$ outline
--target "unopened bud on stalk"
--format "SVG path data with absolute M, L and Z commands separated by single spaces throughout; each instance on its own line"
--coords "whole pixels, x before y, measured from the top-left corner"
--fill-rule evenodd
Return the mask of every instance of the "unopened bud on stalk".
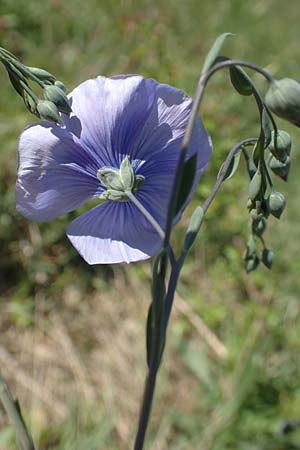
M 285 181 L 287 181 L 291 163 L 290 157 L 287 157 L 285 161 L 283 162 L 279 161 L 279 160 L 272 156 L 268 162 L 268 164 L 271 170 L 278 176 Z
M 270 249 L 264 248 L 263 252 L 262 253 L 262 257 L 261 259 L 264 265 L 269 269 L 271 269 L 274 259 L 274 255 L 272 251 Z
M 59 111 L 68 115 L 72 112 L 68 99 L 64 92 L 58 87 L 53 85 L 49 85 L 44 88 L 44 95 L 45 99 L 50 101 L 54 103 Z
M 288 133 L 282 130 L 278 130 L 276 134 L 273 130 L 272 133 L 272 138 L 271 142 L 268 147 L 270 151 L 275 157 L 276 158 L 282 162 L 284 162 L 289 155 L 290 155 L 291 149 L 291 144 L 292 144 L 290 136 Z
M 265 231 L 267 226 L 267 222 L 265 218 L 263 217 L 257 222 L 253 222 L 252 227 L 254 233 L 259 236 L 262 236 Z
M 46 120 L 60 124 L 60 125 L 64 125 L 63 121 L 62 121 L 58 110 L 56 106 L 53 102 L 46 100 L 42 100 L 37 103 L 37 110 L 41 118 Z
M 275 217 L 279 219 L 285 207 L 285 198 L 283 194 L 273 189 L 269 197 L 268 202 L 269 210 L 271 214 Z
M 55 82 L 56 78 L 51 74 L 45 70 L 43 69 L 32 67 L 27 67 L 27 68 L 33 75 L 41 80 L 41 81 L 51 83 L 51 84 Z
M 258 266 L 260 262 L 259 258 L 257 256 L 253 256 L 252 258 L 245 260 L 244 265 L 246 272 L 249 273 L 255 270 Z
M 62 81 L 58 80 L 56 80 L 54 84 L 66 94 L 68 91 L 67 87 L 66 87 Z
M 274 114 L 290 122 L 299 127 L 300 127 L 300 84 L 296 81 L 289 78 L 285 78 L 280 80 L 275 80 L 271 82 L 269 89 L 267 92 L 265 100 L 266 104 Z

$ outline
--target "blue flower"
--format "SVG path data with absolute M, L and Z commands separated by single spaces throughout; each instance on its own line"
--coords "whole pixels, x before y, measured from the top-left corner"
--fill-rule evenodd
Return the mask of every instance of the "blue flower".
M 162 245 L 162 238 L 136 205 L 125 193 L 130 191 L 164 231 L 168 206 L 183 137 L 187 124 L 192 102 L 188 96 L 178 89 L 135 75 L 110 77 L 101 77 L 81 83 L 69 96 L 73 112 L 70 117 L 63 115 L 65 128 L 45 122 L 32 124 L 24 130 L 20 138 L 18 149 L 19 162 L 16 195 L 17 208 L 21 214 L 34 221 L 48 221 L 76 209 L 90 199 L 99 199 L 99 204 L 74 220 L 67 228 L 68 238 L 83 258 L 90 264 L 129 262 L 146 259 L 159 251 Z M 199 179 L 211 156 L 211 140 L 198 117 L 186 158 L 197 153 L 197 173 L 192 192 L 196 187 Z M 183 206 L 176 220 L 178 220 L 193 192 Z

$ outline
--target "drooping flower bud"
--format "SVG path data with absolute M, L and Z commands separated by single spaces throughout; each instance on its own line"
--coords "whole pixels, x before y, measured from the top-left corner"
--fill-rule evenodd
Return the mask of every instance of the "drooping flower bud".
M 45 87 L 44 91 L 44 95 L 45 99 L 50 101 L 54 103 L 59 111 L 68 115 L 72 112 L 68 99 L 64 92 L 58 87 L 53 85 L 50 85 Z
M 268 162 L 268 164 L 271 170 L 278 176 L 285 181 L 287 181 L 291 163 L 290 157 L 287 157 L 285 161 L 283 162 L 279 161 L 279 160 L 272 156 Z
M 244 266 L 247 273 L 249 273 L 255 270 L 258 266 L 260 262 L 259 258 L 255 255 L 252 255 L 254 256 L 250 258 L 245 260 L 244 262 Z
M 58 110 L 56 106 L 53 102 L 46 100 L 40 100 L 37 104 L 37 110 L 41 118 L 50 121 L 57 123 L 61 125 L 64 125 L 63 121 L 62 121 Z
M 265 218 L 263 216 L 259 221 L 253 222 L 252 227 L 254 233 L 259 236 L 262 236 L 265 231 L 267 226 L 267 222 Z
M 290 155 L 291 149 L 291 145 L 292 143 L 290 135 L 286 132 L 282 130 L 278 130 L 276 134 L 273 130 L 272 133 L 272 139 L 268 147 L 270 151 L 275 157 L 277 159 L 281 161 L 281 162 L 285 162 L 286 158 Z
M 263 253 L 262 251 L 262 256 L 261 260 L 265 266 L 269 269 L 271 269 L 274 259 L 274 255 L 272 251 L 270 249 L 264 248 Z
M 280 80 L 275 80 L 271 82 L 269 89 L 267 92 L 265 100 L 266 104 L 274 114 L 290 122 L 299 127 L 300 125 L 300 84 L 296 81 L 289 78 L 285 78 Z
M 285 207 L 286 201 L 285 203 L 285 198 L 283 194 L 273 189 L 269 197 L 268 202 L 269 210 L 271 214 L 275 217 L 279 219 Z

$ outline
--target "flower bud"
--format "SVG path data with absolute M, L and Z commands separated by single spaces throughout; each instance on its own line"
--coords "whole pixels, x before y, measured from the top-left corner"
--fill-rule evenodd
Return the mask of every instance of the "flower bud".
M 64 125 L 63 121 L 62 121 L 58 110 L 56 106 L 53 102 L 46 100 L 42 100 L 37 103 L 37 110 L 41 118 L 50 121 L 57 123 L 61 125 Z
M 285 161 L 283 162 L 279 161 L 279 160 L 272 156 L 268 162 L 268 165 L 273 172 L 278 176 L 285 181 L 287 181 L 291 163 L 290 157 L 287 157 Z
M 262 253 L 262 257 L 261 259 L 264 265 L 269 269 L 271 269 L 274 259 L 274 255 L 272 251 L 266 248 L 265 247 Z
M 263 216 L 259 221 L 253 222 L 252 227 L 254 233 L 259 236 L 262 236 L 265 231 L 267 226 L 267 222 L 265 218 Z
M 44 95 L 45 99 L 50 101 L 54 103 L 59 111 L 68 115 L 72 112 L 68 99 L 64 92 L 58 87 L 53 85 L 49 85 L 44 88 Z
M 258 169 L 253 177 L 250 182 L 249 189 L 249 196 L 250 200 L 255 200 L 259 194 L 261 189 L 262 183 L 262 175 L 260 169 Z
M 56 80 L 54 84 L 56 86 L 60 89 L 66 94 L 68 91 L 67 87 L 64 84 L 64 83 L 59 80 Z
M 300 126 L 300 84 L 296 81 L 289 78 L 285 78 L 280 80 L 275 80 L 271 82 L 269 89 L 267 92 L 265 100 L 266 104 L 274 114 L 292 123 L 297 126 Z
M 259 258 L 256 256 L 254 256 L 250 259 L 245 260 L 244 265 L 246 272 L 249 273 L 255 270 L 258 266 L 260 262 Z
M 279 219 L 285 207 L 285 198 L 283 194 L 273 189 L 269 197 L 268 202 L 269 210 L 271 214 L 275 217 Z
M 268 147 L 270 151 L 275 157 L 277 159 L 283 163 L 290 154 L 291 150 L 291 140 L 290 135 L 286 132 L 282 130 L 279 130 L 277 134 L 272 131 L 272 138 L 271 142 Z
M 55 77 L 51 74 L 45 70 L 39 68 L 31 67 L 27 67 L 27 68 L 34 76 L 38 78 L 42 81 L 51 83 L 51 84 L 55 82 Z

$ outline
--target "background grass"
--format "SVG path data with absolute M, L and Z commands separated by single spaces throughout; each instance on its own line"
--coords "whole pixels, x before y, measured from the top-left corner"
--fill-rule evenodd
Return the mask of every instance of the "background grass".
M 80 450 L 131 449 L 145 374 L 144 326 L 149 302 L 150 262 L 121 266 L 90 267 L 84 264 L 65 236 L 65 228 L 78 211 L 46 224 L 29 223 L 16 212 L 14 196 L 16 143 L 22 128 L 32 120 L 11 88 L 3 69 L 0 73 L 0 199 L 0 331 L 0 367 L 20 401 L 38 449 Z M 300 242 L 299 132 L 283 122 L 282 127 L 292 134 L 294 141 L 291 175 L 287 185 L 277 180 L 277 188 L 287 196 L 287 208 L 280 222 L 273 220 L 266 235 L 268 244 L 275 252 L 275 267 L 270 271 L 262 267 L 254 274 L 246 276 L 243 270 L 242 257 L 247 231 L 247 186 L 243 165 L 232 181 L 226 183 L 209 213 L 202 233 L 191 254 L 183 271 L 154 406 L 147 448 L 177 450 L 201 449 L 284 450 L 300 448 L 299 432 L 282 433 L 282 420 L 298 420 L 300 416 L 299 250 Z M 85 79 L 101 74 L 139 73 L 176 86 L 193 95 L 204 56 L 216 36 L 227 30 L 237 35 L 227 43 L 227 54 L 261 65 L 278 77 L 300 78 L 299 2 L 291 0 L 283 6 L 282 0 L 203 0 L 137 1 L 63 0 L 0 0 L 0 44 L 19 56 L 26 64 L 47 69 L 72 88 Z M 207 196 L 226 153 L 237 140 L 258 134 L 258 119 L 253 100 L 239 97 L 230 87 L 227 73 L 217 75 L 208 88 L 201 115 L 214 140 L 214 156 L 188 211 Z M 13 433 L 1 409 L 0 450 L 15 449 Z M 188 212 L 175 232 L 175 241 L 181 238 L 187 223 Z M 253 76 L 262 91 L 267 87 L 258 76 Z

